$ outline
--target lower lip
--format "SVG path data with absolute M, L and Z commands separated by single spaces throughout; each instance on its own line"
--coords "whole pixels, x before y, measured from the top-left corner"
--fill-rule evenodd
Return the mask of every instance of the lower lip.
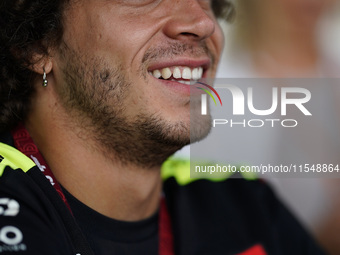
M 202 90 L 197 88 L 198 87 L 194 85 L 196 84 L 189 85 L 174 81 L 168 80 L 156 79 L 158 78 L 152 77 L 156 80 L 164 85 L 169 89 L 173 91 L 178 94 L 182 94 L 186 96 L 203 94 L 202 93 Z

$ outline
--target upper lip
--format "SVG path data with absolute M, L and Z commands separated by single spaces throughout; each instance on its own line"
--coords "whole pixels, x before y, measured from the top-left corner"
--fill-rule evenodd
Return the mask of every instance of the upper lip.
M 159 70 L 167 67 L 180 66 L 184 66 L 192 68 L 201 67 L 205 70 L 206 70 L 210 67 L 211 63 L 210 59 L 209 58 L 199 59 L 177 59 L 179 58 L 176 59 L 160 61 L 156 63 L 153 63 L 149 65 L 148 70 L 149 71 Z

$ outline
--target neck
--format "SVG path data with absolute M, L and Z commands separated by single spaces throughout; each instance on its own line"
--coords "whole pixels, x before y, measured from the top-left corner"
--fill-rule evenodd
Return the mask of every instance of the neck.
M 34 100 L 31 113 L 26 123 L 26 127 L 52 171 L 59 183 L 65 187 L 72 195 L 85 204 L 105 216 L 119 220 L 128 221 L 136 221 L 144 219 L 155 213 L 159 205 L 159 200 L 161 192 L 162 184 L 160 176 L 160 166 L 147 169 L 132 165 L 125 165 L 110 159 L 100 151 L 96 150 L 88 134 L 83 134 L 82 129 L 75 124 L 56 101 L 50 99 L 54 97 L 41 97 Z M 48 87 L 44 93 L 53 93 Z M 84 136 L 89 138 L 85 141 Z

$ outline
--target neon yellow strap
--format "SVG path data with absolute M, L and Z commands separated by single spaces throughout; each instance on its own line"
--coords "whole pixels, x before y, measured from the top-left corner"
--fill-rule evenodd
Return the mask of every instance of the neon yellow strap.
M 184 186 L 202 178 L 190 178 L 190 160 L 178 159 L 171 158 L 163 164 L 161 171 L 161 176 L 164 181 L 172 177 L 174 177 L 179 185 Z M 0 177 L 1 177 L 6 166 L 8 166 L 14 169 L 21 169 L 25 172 L 29 171 L 35 164 L 32 160 L 16 149 L 6 144 L 0 143 Z M 208 180 L 216 182 L 223 181 L 229 178 L 231 176 L 227 176 L 224 178 L 209 178 Z M 252 178 L 246 176 L 242 176 L 246 179 L 257 179 L 252 176 Z
M 8 166 L 12 168 L 13 169 L 21 169 L 25 172 L 26 172 L 36 165 L 35 164 L 32 160 L 16 149 L 8 145 L 1 143 L 0 144 L 0 177 L 1 177 L 3 173 L 6 166 Z

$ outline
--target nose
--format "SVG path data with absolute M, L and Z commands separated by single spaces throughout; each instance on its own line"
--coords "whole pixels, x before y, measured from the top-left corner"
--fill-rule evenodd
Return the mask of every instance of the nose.
M 165 34 L 169 37 L 173 39 L 180 40 L 194 40 L 199 41 L 209 37 L 214 33 L 215 27 L 215 20 L 206 13 L 210 10 L 205 7 L 201 6 L 202 4 L 200 0 L 179 0 L 175 1 L 171 0 L 172 4 L 171 11 L 171 15 L 165 25 L 163 29 Z

